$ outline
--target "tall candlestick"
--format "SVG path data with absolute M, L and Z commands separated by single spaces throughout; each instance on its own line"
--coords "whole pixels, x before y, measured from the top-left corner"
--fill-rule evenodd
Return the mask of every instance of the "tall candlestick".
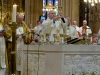
M 15 3 L 13 6 L 12 18 L 12 22 L 16 22 L 16 17 L 17 5 Z

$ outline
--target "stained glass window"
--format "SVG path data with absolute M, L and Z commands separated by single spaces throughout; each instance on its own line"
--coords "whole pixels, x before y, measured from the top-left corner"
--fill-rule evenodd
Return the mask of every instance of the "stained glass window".
M 54 4 L 53 0 L 49 0 L 47 1 L 53 5 Z
M 46 6 L 48 2 L 53 5 L 57 7 L 56 8 L 55 10 L 57 15 L 58 13 L 58 0 L 43 0 L 43 7 L 45 7 Z M 43 10 L 43 15 L 45 16 L 47 12 L 45 11 L 47 10 Z
M 56 6 L 55 12 L 56 10 L 56 16 L 58 13 L 58 0 L 54 0 L 54 6 Z
M 45 7 L 47 3 L 47 0 L 43 0 L 43 7 Z M 46 10 L 43 10 L 43 16 L 46 15 Z

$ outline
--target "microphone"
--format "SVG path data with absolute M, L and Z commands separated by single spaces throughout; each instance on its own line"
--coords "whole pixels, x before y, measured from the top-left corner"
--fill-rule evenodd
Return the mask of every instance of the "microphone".
M 60 19 L 64 22 L 62 23 L 65 23 L 65 21 L 63 17 Z

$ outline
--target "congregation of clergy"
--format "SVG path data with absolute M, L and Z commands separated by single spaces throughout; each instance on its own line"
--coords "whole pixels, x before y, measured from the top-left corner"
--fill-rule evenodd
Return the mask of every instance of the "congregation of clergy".
M 37 26 L 34 27 L 34 29 L 35 33 L 41 36 L 41 35 L 45 34 L 49 34 L 50 38 L 49 36 L 49 41 L 52 42 L 54 41 L 53 37 L 55 37 L 52 35 L 57 34 L 55 35 L 60 36 L 60 34 L 67 35 L 67 38 L 73 39 L 76 38 L 83 38 L 83 36 L 87 36 L 92 35 L 92 30 L 91 29 L 87 24 L 87 20 L 83 20 L 83 26 L 79 27 L 78 26 L 76 21 L 73 21 L 71 26 L 71 23 L 70 18 L 68 17 L 61 16 L 63 15 L 61 13 L 60 16 L 55 14 L 57 13 L 53 10 L 51 10 L 48 14 L 48 16 L 46 20 L 41 21 L 37 21 Z M 96 37 L 100 35 L 98 34 L 96 35 L 93 36 Z M 97 42 L 95 41 L 97 40 L 93 41 L 91 42 Z M 36 36 L 35 38 L 37 38 Z
M 88 35 L 92 34 L 91 28 L 88 26 L 87 25 L 87 21 L 85 20 L 83 20 L 83 26 L 78 28 L 76 20 L 75 22 L 74 20 L 71 26 L 70 18 L 68 17 L 63 17 L 62 14 L 58 15 L 55 14 L 57 13 L 53 10 L 51 10 L 50 12 L 49 10 L 48 16 L 46 20 L 38 21 L 37 22 L 37 26 L 36 26 L 33 28 L 32 29 L 32 25 L 31 23 L 28 27 L 23 20 L 24 18 L 22 14 L 18 14 L 16 18 L 16 23 L 20 25 L 16 30 L 17 48 L 16 46 L 17 50 L 16 61 L 16 69 L 18 72 L 22 70 L 21 67 L 22 62 L 21 64 L 22 59 L 21 61 L 22 57 L 21 59 L 22 55 L 21 57 L 22 52 L 21 47 L 25 44 L 23 43 L 29 44 L 36 39 L 43 35 L 49 34 L 49 40 L 50 42 L 54 42 L 54 34 L 59 37 L 61 34 L 66 35 L 68 36 L 66 37 L 72 39 L 76 38 L 80 38 L 84 36 L 84 35 L 88 36 Z M 12 30 L 6 22 L 2 25 L 1 23 L 0 28 L 0 36 L 3 36 L 1 37 L 0 38 L 0 45 L 3 45 L 1 46 L 0 47 L 0 49 L 4 49 L 2 50 L 1 51 L 2 60 L 3 59 L 5 60 L 0 62 L 3 64 L 0 65 L 3 69 L 2 69 L 3 71 L 1 72 L 5 72 L 5 69 L 3 68 L 7 68 L 7 67 L 11 68 L 11 50 L 12 46 L 11 48 L 12 42 Z M 94 37 L 98 37 L 99 35 L 99 33 L 98 33 L 94 35 Z M 31 32 L 32 32 L 33 29 L 34 31 L 34 35 L 35 33 L 34 37 Z M 7 61 L 6 58 L 6 48 L 7 50 Z M 95 42 L 95 40 L 92 41 Z

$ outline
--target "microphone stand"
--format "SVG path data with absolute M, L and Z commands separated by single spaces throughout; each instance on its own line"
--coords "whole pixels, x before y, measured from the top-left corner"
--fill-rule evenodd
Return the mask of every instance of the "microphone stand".
M 28 53 L 29 45 L 27 43 L 27 75 L 29 74 L 28 71 Z M 33 33 L 34 33 L 34 30 L 32 30 L 31 33 Z M 29 32 L 25 33 L 28 34 L 31 32 Z M 28 40 L 27 39 L 27 41 L 28 41 Z
M 39 43 L 38 50 L 38 66 L 37 75 L 40 75 L 38 74 L 39 70 L 39 62 L 40 50 L 39 50 L 41 43 Z
M 27 43 L 27 75 L 28 75 L 28 47 L 29 47 Z

